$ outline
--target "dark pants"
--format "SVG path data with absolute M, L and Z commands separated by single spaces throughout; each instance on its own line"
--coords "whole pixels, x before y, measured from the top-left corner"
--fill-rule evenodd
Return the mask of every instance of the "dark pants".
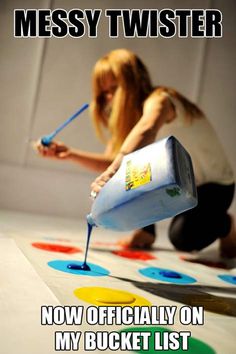
M 227 212 L 227 211 L 231 204 L 234 194 L 234 184 L 230 185 L 222 185 L 210 183 L 201 186 L 197 188 L 198 196 L 198 204 L 195 208 L 174 217 L 171 223 L 169 231 L 169 236 L 170 240 L 175 247 L 180 250 L 185 251 L 201 250 L 214 242 L 217 238 L 224 237 L 229 233 L 231 226 L 231 219 Z
M 222 185 L 213 183 L 209 183 L 198 187 L 197 189 L 198 197 L 198 204 L 195 208 L 178 215 L 173 218 L 169 229 L 169 236 L 170 240 L 175 247 L 180 250 L 185 251 L 201 250 L 211 244 L 218 238 L 224 237 L 229 233 L 231 226 L 231 219 L 227 212 L 233 200 L 235 184 L 227 185 Z M 144 230 L 155 235 L 155 225 L 148 225 Z

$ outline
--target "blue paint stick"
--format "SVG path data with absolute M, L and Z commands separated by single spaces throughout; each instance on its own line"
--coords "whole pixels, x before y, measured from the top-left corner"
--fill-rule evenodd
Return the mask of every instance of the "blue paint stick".
M 49 146 L 54 137 L 62 130 L 71 122 L 79 115 L 90 106 L 86 103 L 76 112 L 70 117 L 61 125 L 53 132 L 51 134 L 43 136 L 41 140 L 42 145 L 47 146 Z

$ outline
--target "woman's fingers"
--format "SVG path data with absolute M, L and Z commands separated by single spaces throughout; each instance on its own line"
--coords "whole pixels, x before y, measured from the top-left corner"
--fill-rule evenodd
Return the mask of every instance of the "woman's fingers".
M 97 195 L 105 184 L 107 182 L 100 180 L 96 180 L 98 181 L 94 181 L 91 185 L 91 191 L 90 196 L 94 199 L 95 199 Z
M 96 192 L 97 195 L 105 184 L 105 182 L 100 182 L 98 183 L 93 183 L 93 187 L 91 187 L 91 191 Z
M 115 171 L 113 170 L 108 168 L 106 171 L 96 178 L 94 182 L 91 185 L 91 194 L 90 194 L 92 198 L 96 198 L 97 195 L 105 184 L 108 182 L 115 173 Z
M 39 140 L 35 145 L 34 147 L 38 152 L 41 156 L 46 157 L 60 159 L 65 159 L 68 155 L 69 150 L 67 146 L 60 142 L 54 142 L 56 141 L 51 142 L 48 146 L 43 145 L 41 142 L 41 140 Z
M 91 185 L 91 195 L 93 198 L 99 193 L 101 189 L 113 176 L 116 173 L 120 166 L 124 155 L 122 154 L 124 153 L 119 153 L 113 162 L 108 168 L 106 168 L 108 169 L 95 179 L 95 180 Z

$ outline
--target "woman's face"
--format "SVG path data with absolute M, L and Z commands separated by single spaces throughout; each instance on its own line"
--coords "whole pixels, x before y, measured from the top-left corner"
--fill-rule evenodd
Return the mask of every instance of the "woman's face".
M 113 75 L 111 74 L 109 75 L 107 75 L 103 80 L 103 81 L 101 85 L 101 93 L 103 97 L 104 101 L 106 105 L 111 105 L 116 91 L 118 86 L 117 81 Z

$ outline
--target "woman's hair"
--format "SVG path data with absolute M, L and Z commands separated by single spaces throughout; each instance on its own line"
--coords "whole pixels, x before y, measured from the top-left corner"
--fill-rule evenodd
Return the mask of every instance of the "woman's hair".
M 124 140 L 135 125 L 142 116 L 143 104 L 145 100 L 154 89 L 147 69 L 140 59 L 131 51 L 124 49 L 118 49 L 110 52 L 99 60 L 95 65 L 92 78 L 93 90 L 93 100 L 91 106 L 91 111 L 97 135 L 104 141 L 106 141 L 103 128 L 106 128 L 110 132 L 112 141 L 112 150 L 114 155 L 118 152 Z M 190 117 L 200 116 L 203 113 L 192 103 L 175 90 L 160 86 L 158 90 L 166 92 L 178 98 L 182 103 Z M 111 111 L 109 117 L 106 108 L 107 104 L 102 90 L 103 82 L 110 77 L 114 78 L 117 83 L 117 88 L 113 98 Z

